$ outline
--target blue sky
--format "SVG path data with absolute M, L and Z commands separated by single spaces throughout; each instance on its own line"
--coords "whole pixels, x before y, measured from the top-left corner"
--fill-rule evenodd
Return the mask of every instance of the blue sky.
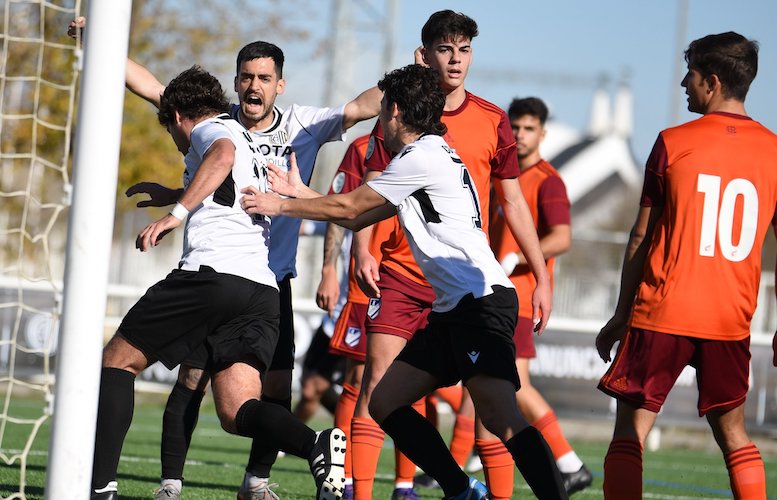
M 583 131 L 588 121 L 592 95 L 603 75 L 607 78 L 604 87 L 613 95 L 620 81 L 627 81 L 634 93 L 634 130 L 632 145 L 637 161 L 644 162 L 658 131 L 675 124 L 671 107 L 672 93 L 680 97 L 681 112 L 677 114 L 680 122 L 694 118 L 685 110 L 685 98 L 676 71 L 688 42 L 707 34 L 733 30 L 761 42 L 759 74 L 752 86 L 746 105 L 749 114 L 772 130 L 777 130 L 777 101 L 771 93 L 777 89 L 777 1 L 757 0 L 737 2 L 717 0 L 689 0 L 684 40 L 678 46 L 676 34 L 679 0 L 549 0 L 532 2 L 501 0 L 475 2 L 460 0 L 399 0 L 396 67 L 411 62 L 413 49 L 420 43 L 420 28 L 432 12 L 446 8 L 467 13 L 479 23 L 480 35 L 473 41 L 474 59 L 467 82 L 468 89 L 504 108 L 514 96 L 536 95 L 547 101 L 556 120 Z M 321 61 L 305 60 L 304 50 L 298 54 L 289 46 L 286 78 L 289 82 L 289 102 L 312 104 L 323 98 L 321 86 L 312 88 L 301 72 L 310 73 Z M 380 48 L 374 33 L 362 33 L 351 72 L 354 88 L 351 95 L 373 83 L 381 72 L 364 59 L 377 58 Z M 329 11 L 321 3 L 316 29 L 327 32 Z

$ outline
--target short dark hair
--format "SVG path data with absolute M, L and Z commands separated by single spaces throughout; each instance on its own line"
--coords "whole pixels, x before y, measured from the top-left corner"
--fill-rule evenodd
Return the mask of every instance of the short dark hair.
M 536 97 L 529 97 L 525 98 L 514 98 L 511 103 L 508 109 L 508 115 L 510 122 L 523 116 L 528 115 L 538 118 L 541 124 L 544 125 L 548 116 L 548 108 L 542 100 Z
M 198 65 L 194 65 L 177 76 L 167 85 L 161 97 L 158 113 L 159 123 L 164 126 L 174 123 L 176 110 L 183 118 L 194 119 L 225 112 L 229 109 L 229 103 L 219 82 L 216 78 Z
M 706 79 L 715 73 L 722 84 L 724 97 L 731 98 L 744 102 L 750 85 L 756 76 L 758 67 L 758 42 L 748 39 L 738 33 L 730 32 L 709 35 L 691 42 L 684 54 L 685 59 L 689 67 L 698 71 Z
M 396 103 L 402 114 L 402 122 L 416 132 L 424 134 L 444 135 L 448 128 L 440 121 L 445 103 L 445 94 L 439 84 L 439 75 L 437 71 L 431 68 L 415 64 L 411 64 L 385 74 L 378 84 L 379 89 L 384 92 L 384 101 L 387 106 Z
M 285 59 L 283 51 L 277 46 L 271 43 L 262 41 L 255 41 L 244 46 L 239 52 L 236 59 L 236 74 L 240 74 L 240 65 L 244 62 L 260 58 L 271 58 L 274 63 L 276 72 L 279 79 L 283 78 L 283 68 Z
M 447 41 L 462 36 L 471 40 L 475 38 L 478 34 L 478 27 L 476 22 L 471 18 L 461 13 L 458 13 L 451 10 L 442 10 L 432 14 L 422 28 L 421 36 L 423 46 L 429 48 L 436 40 L 442 40 Z

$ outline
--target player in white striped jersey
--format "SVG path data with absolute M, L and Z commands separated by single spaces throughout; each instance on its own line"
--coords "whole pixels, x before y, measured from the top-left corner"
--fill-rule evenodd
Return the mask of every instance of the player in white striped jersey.
M 260 401 L 262 376 L 270 365 L 279 334 L 279 301 L 276 280 L 268 265 L 269 219 L 261 214 L 247 215 L 240 207 L 238 186 L 247 183 L 259 191 L 266 192 L 266 161 L 250 134 L 225 112 L 228 105 L 217 79 L 196 65 L 172 80 L 161 97 L 158 116 L 185 157 L 184 190 L 173 211 L 145 228 L 137 238 L 137 248 L 147 251 L 186 219 L 183 253 L 178 267 L 163 280 L 152 286 L 127 314 L 103 354 L 91 494 L 91 500 L 116 500 L 118 496 L 116 478 L 122 443 L 132 421 L 134 380 L 137 374 L 158 359 L 171 370 L 202 345 L 206 345 L 206 366 L 213 379 L 213 394 L 222 427 L 229 432 L 257 439 L 268 439 L 288 453 L 308 459 L 316 485 L 318 500 L 340 499 L 343 484 L 344 434 L 338 428 L 316 433 L 278 405 Z
M 248 213 L 282 214 L 312 219 L 331 220 L 355 230 L 397 213 L 415 259 L 436 293 L 428 326 L 417 333 L 401 352 L 378 385 L 370 405 L 371 415 L 407 456 L 439 482 L 447 498 L 488 499 L 486 487 L 461 471 L 435 428 L 410 405 L 439 386 L 453 385 L 462 379 L 486 428 L 502 439 L 530 487 L 540 499 L 567 499 L 558 468 L 543 436 L 520 415 L 513 392 L 521 386 L 514 362 L 515 350 L 512 337 L 517 317 L 517 300 L 514 288 L 491 252 L 485 235 L 478 227 L 480 212 L 478 197 L 465 166 L 441 137 L 446 128 L 440 121 L 445 100 L 435 70 L 414 64 L 387 74 L 378 84 L 384 92 L 380 114 L 386 146 L 397 154 L 380 177 L 347 194 L 322 197 L 304 185 L 292 170 L 288 175 L 273 169 L 269 177 L 274 191 L 294 198 L 284 199 L 270 193 L 261 193 L 251 187 L 244 189 L 243 206 Z M 517 237 L 529 265 L 539 282 L 547 280 L 547 272 L 533 225 L 517 228 Z M 538 330 L 542 332 L 550 314 L 551 298 L 548 286 L 536 295 L 535 317 L 542 318 Z M 516 208 L 528 216 L 526 203 Z
M 377 116 L 381 92 L 375 87 L 367 90 L 348 103 L 334 108 L 320 108 L 293 104 L 286 111 L 275 105 L 276 98 L 284 92 L 286 83 L 282 76 L 284 55 L 280 48 L 268 42 L 258 41 L 247 45 L 238 53 L 234 86 L 239 102 L 231 106 L 229 114 L 252 133 L 265 156 L 277 166 L 286 170 L 291 152 L 295 152 L 301 177 L 306 184 L 310 182 L 319 149 L 324 143 L 344 139 L 346 130 L 360 121 Z M 277 403 L 290 410 L 291 404 L 291 379 L 294 360 L 294 342 L 293 313 L 290 281 L 296 274 L 295 264 L 300 222 L 297 218 L 275 217 L 272 223 L 269 260 L 280 290 L 281 304 L 281 335 L 264 386 L 263 400 Z M 162 483 L 181 488 L 185 458 L 201 400 L 208 381 L 202 370 L 204 355 L 200 353 L 187 360 L 179 372 L 178 382 L 171 393 L 165 412 L 162 445 Z M 257 442 L 252 447 L 243 483 L 238 494 L 238 500 L 250 498 L 251 490 L 268 490 L 270 470 L 278 452 Z M 132 60 L 128 60 L 126 77 L 129 90 L 157 106 L 164 87 L 147 69 Z M 152 183 L 140 183 L 128 189 L 127 194 L 147 193 L 152 199 L 141 202 L 138 206 L 166 206 L 177 196 L 177 191 Z M 273 494 L 267 491 L 267 498 L 271 499 Z

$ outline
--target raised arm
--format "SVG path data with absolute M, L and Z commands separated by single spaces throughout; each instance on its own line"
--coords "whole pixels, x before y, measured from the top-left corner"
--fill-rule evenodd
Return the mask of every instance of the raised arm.
M 376 86 L 366 90 L 345 105 L 343 120 L 343 129 L 346 130 L 361 121 L 377 116 L 380 110 L 380 102 L 382 98 L 382 92 Z
M 158 108 L 160 104 L 160 99 L 165 87 L 147 68 L 130 59 L 127 59 L 126 76 L 126 88 L 136 95 L 144 99 Z

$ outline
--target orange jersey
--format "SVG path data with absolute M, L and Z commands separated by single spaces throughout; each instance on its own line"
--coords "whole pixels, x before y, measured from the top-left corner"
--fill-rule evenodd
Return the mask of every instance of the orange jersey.
M 337 169 L 328 194 L 346 193 L 355 189 L 362 184 L 366 168 L 364 162 L 370 139 L 370 135 L 364 135 L 354 140 L 349 146 L 340 165 Z M 370 243 L 369 251 L 378 261 L 381 257 L 380 238 L 387 239 L 393 230 L 393 223 L 387 223 L 383 221 L 374 226 L 373 233 L 377 236 Z M 353 270 L 354 266 L 354 260 L 351 256 L 349 267 L 349 283 L 347 301 L 366 305 L 370 300 L 361 290 L 356 282 Z M 388 219 L 389 222 L 396 218 Z
M 454 149 L 467 167 L 479 196 L 481 211 L 481 227 L 488 234 L 491 177 L 501 178 L 518 178 L 519 171 L 515 141 L 507 115 L 502 109 L 479 97 L 467 92 L 463 103 L 457 110 L 443 113 L 442 121 L 449 128 L 443 139 Z M 418 283 L 429 286 L 413 257 L 404 235 L 398 222 L 394 222 L 394 230 L 389 239 L 384 242 L 381 264 L 389 267 Z M 378 122 L 373 131 L 375 146 L 366 159 L 366 165 L 369 170 L 383 171 L 393 155 L 383 147 L 383 134 Z M 382 236 L 373 234 L 373 240 Z
M 758 123 L 746 117 L 723 113 L 711 113 L 689 123 L 663 131 L 657 140 L 647 164 L 641 205 L 663 209 L 654 231 L 643 275 L 634 304 L 631 323 L 632 327 L 713 340 L 739 340 L 749 336 L 750 322 L 756 306 L 761 272 L 761 248 L 769 226 L 774 223 L 777 204 L 777 136 Z
M 570 203 L 568 199 L 565 186 L 558 172 L 546 160 L 541 160 L 536 164 L 521 172 L 520 185 L 533 219 L 535 227 L 540 238 L 547 234 L 553 225 L 570 224 Z M 509 253 L 521 253 L 520 248 L 500 211 L 496 211 L 489 227 L 491 246 L 499 262 Z M 519 317 L 532 318 L 532 295 L 536 285 L 536 280 L 526 264 L 517 267 L 509 277 L 516 288 L 519 301 Z M 550 258 L 546 262 L 549 275 L 552 283 L 555 258 Z M 497 191 L 501 191 L 501 186 L 497 183 L 495 187 Z

